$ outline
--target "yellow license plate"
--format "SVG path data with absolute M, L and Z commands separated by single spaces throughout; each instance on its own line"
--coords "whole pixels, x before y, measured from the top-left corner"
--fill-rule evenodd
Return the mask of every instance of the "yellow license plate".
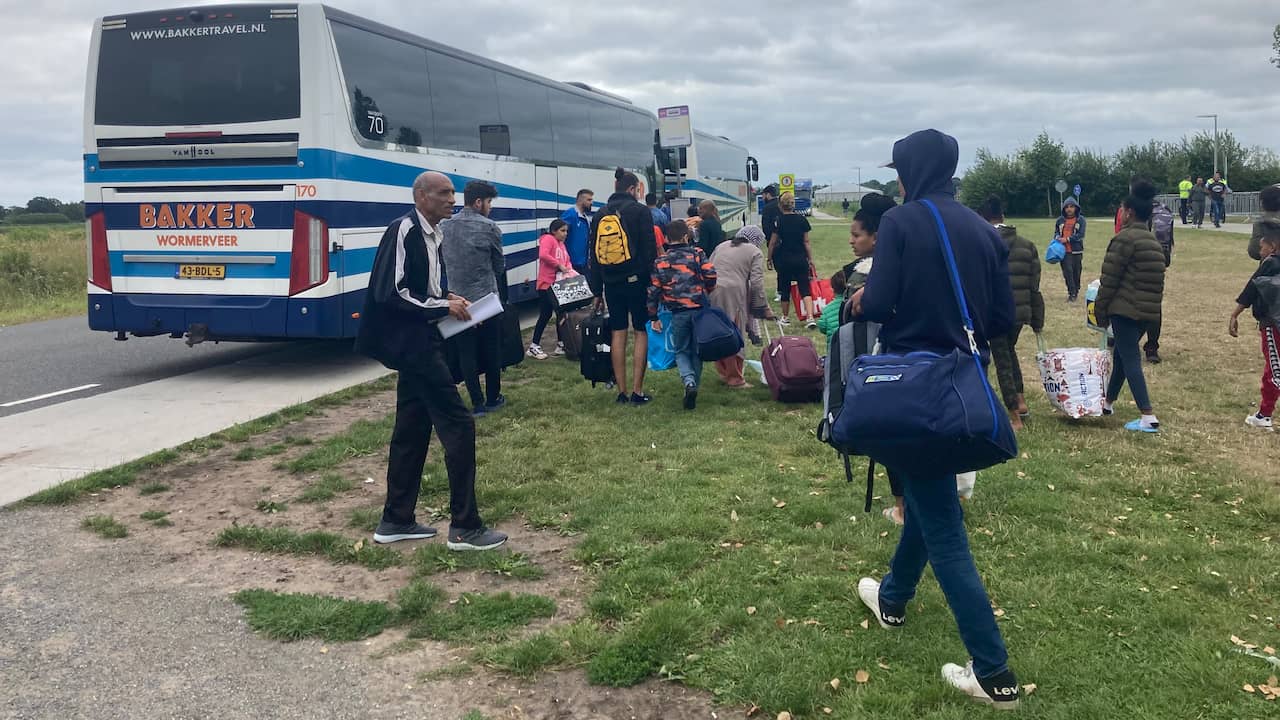
M 184 264 L 179 266 L 177 277 L 181 279 L 225 279 L 225 265 L 192 265 Z

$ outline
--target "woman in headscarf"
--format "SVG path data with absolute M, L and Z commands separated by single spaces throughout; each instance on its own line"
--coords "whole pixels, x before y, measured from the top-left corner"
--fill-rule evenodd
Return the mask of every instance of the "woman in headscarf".
M 710 297 L 712 305 L 721 309 L 730 317 L 744 335 L 750 334 L 752 317 L 774 319 L 766 300 L 764 288 L 764 258 L 759 246 L 766 240 L 759 226 L 747 225 L 740 229 L 732 240 L 720 243 L 710 258 L 717 271 L 717 285 Z M 729 387 L 742 388 L 748 387 L 743 374 L 745 362 L 745 349 L 736 355 L 715 363 L 717 372 Z

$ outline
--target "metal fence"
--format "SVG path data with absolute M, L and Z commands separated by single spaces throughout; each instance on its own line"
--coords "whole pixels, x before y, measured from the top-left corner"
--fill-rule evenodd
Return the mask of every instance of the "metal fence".
M 1225 198 L 1225 210 L 1228 215 L 1247 215 L 1252 219 L 1261 212 L 1259 201 L 1259 192 L 1232 192 Z M 1177 214 L 1179 199 L 1178 194 L 1163 194 L 1156 197 L 1158 201 L 1164 203 Z M 1206 209 L 1211 201 L 1206 200 Z

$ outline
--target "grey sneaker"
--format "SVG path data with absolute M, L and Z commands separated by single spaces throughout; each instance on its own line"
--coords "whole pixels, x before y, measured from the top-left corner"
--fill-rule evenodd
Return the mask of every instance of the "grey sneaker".
M 407 540 L 428 539 L 434 537 L 437 533 L 437 529 L 414 522 L 403 526 L 382 521 L 378 526 L 374 534 L 375 543 L 383 544 Z
M 482 526 L 475 529 L 458 529 L 451 527 L 447 540 L 447 549 L 456 551 L 489 550 L 503 545 L 509 537 L 505 534 Z

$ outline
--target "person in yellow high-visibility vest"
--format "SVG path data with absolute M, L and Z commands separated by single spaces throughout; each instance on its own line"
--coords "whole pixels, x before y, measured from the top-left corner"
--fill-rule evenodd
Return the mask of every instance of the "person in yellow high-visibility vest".
M 1190 208 L 1190 192 L 1194 185 L 1189 174 L 1178 184 L 1179 196 L 1179 212 L 1181 219 L 1181 223 L 1184 225 L 1188 224 L 1188 216 Z

